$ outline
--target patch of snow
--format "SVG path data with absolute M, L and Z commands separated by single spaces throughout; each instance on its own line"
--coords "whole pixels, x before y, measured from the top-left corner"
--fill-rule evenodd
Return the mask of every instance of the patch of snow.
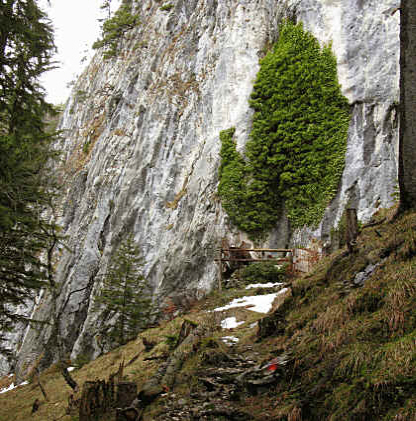
M 69 367 L 67 368 L 68 372 L 70 372 L 74 371 L 76 367 Z
M 230 329 L 238 327 L 240 325 L 245 323 L 244 321 L 238 322 L 237 321 L 236 317 L 231 317 L 227 318 L 222 321 L 221 322 L 221 327 L 224 329 Z
M 10 391 L 20 386 L 23 386 L 29 384 L 29 382 L 27 381 L 25 381 L 19 384 L 20 385 L 15 386 L 14 383 L 11 384 L 7 387 L 0 390 L 0 394 L 2 394 Z
M 251 284 L 246 287 L 246 289 L 259 288 L 271 288 L 276 286 L 280 286 L 284 284 L 282 283 L 273 283 L 269 282 L 271 283 L 265 283 Z
M 222 338 L 221 338 L 225 344 L 230 345 L 232 345 L 239 342 L 239 339 L 237 337 L 231 336 L 227 336 Z
M 12 373 L 10 374 L 6 377 L 10 377 L 9 378 L 14 376 L 14 374 Z
M 250 327 L 251 328 L 253 328 L 257 326 L 258 324 L 258 322 L 255 322 L 251 324 Z
M 13 383 L 11 384 L 9 384 L 11 385 L 7 387 L 0 390 L 0 394 L 2 394 L 8 392 L 12 390 L 16 387 L 18 387 L 14 385 L 14 383 Z
M 271 310 L 273 302 L 277 296 L 286 292 L 289 288 L 285 288 L 280 291 L 276 293 L 264 295 L 253 296 L 249 296 L 235 299 L 230 303 L 226 306 L 214 309 L 213 311 L 222 311 L 227 310 L 232 308 L 241 307 L 251 306 L 249 310 L 261 313 L 267 313 Z

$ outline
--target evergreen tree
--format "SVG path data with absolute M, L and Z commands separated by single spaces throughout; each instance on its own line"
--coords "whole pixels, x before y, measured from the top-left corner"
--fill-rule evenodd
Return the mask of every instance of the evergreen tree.
M 34 291 L 42 287 L 47 277 L 47 265 L 42 264 L 40 257 L 50 246 L 52 225 L 43 217 L 53 198 L 50 193 L 44 167 L 51 155 L 48 147 L 54 136 L 45 129 L 45 120 L 47 115 L 53 114 L 53 107 L 45 101 L 44 92 L 39 83 L 39 77 L 52 66 L 51 59 L 55 49 L 53 41 L 53 31 L 45 15 L 39 8 L 35 0 L 0 0 L 0 286 L 0 332 L 4 333 L 11 329 L 14 322 L 24 319 L 14 313 L 14 306 L 22 304 L 33 297 Z
M 125 34 L 136 26 L 140 24 L 140 20 L 138 15 L 133 13 L 133 8 L 131 0 L 123 0 L 120 7 L 111 18 L 111 0 L 105 0 L 101 8 L 106 11 L 107 11 L 108 17 L 104 22 L 102 28 L 102 38 L 98 40 L 93 44 L 93 48 L 96 49 L 104 47 L 103 56 L 106 59 L 116 56 L 118 52 L 118 44 Z
M 143 260 L 140 254 L 140 250 L 134 242 L 133 238 L 130 234 L 120 245 L 115 254 L 111 260 L 109 269 L 107 275 L 104 280 L 104 284 L 100 294 L 96 300 L 96 312 L 103 306 L 106 308 L 104 314 L 106 318 L 116 317 L 116 321 L 114 325 L 101 330 L 116 342 L 120 344 L 124 344 L 136 336 L 148 323 L 150 318 L 153 314 L 151 301 L 146 280 L 143 276 L 141 270 L 143 264 Z

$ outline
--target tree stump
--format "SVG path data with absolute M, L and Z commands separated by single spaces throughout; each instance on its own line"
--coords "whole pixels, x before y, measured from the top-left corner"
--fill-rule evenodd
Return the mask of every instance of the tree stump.
M 117 389 L 117 395 L 116 404 L 117 408 L 126 408 L 131 406 L 131 404 L 136 397 L 138 392 L 137 391 L 137 385 L 133 382 L 119 382 Z
M 107 383 L 103 380 L 99 380 L 97 381 L 88 381 L 84 383 L 80 404 L 79 413 L 79 421 L 98 421 L 102 415 L 109 411 L 113 407 L 114 399 L 114 385 L 111 381 Z

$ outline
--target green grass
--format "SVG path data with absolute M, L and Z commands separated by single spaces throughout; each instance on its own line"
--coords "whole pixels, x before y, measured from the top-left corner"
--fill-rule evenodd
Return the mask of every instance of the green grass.
M 414 404 L 416 393 L 416 262 L 414 255 L 414 242 L 416 238 L 416 214 L 402 215 L 397 221 L 363 230 L 358 240 L 358 250 L 356 254 L 348 256 L 339 253 L 321 264 L 313 274 L 295 282 L 292 297 L 279 315 L 284 328 L 275 338 L 284 350 L 293 356 L 287 375 L 277 387 L 284 397 L 275 412 L 276 419 L 288 420 L 294 407 L 300 410 L 302 420 L 391 420 L 395 419 L 414 420 L 416 415 Z M 381 260 L 382 264 L 366 282 L 364 287 L 346 290 L 343 280 L 352 280 L 356 273 L 370 262 L 375 263 Z M 390 253 L 386 259 L 386 245 Z

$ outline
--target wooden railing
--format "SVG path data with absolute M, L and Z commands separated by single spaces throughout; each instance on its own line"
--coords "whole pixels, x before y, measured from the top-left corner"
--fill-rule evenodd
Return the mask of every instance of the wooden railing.
M 219 257 L 214 260 L 219 263 L 219 270 L 220 274 L 219 279 L 219 290 L 222 289 L 224 269 L 224 262 L 237 262 L 246 263 L 265 262 L 288 263 L 288 271 L 292 273 L 301 272 L 309 272 L 314 264 L 319 260 L 321 255 L 318 251 L 304 248 L 299 248 L 287 249 L 281 248 L 277 249 L 269 248 L 252 248 L 248 249 L 236 247 L 231 247 L 227 248 L 222 248 L 218 249 Z M 264 253 L 286 253 L 286 257 L 264 256 Z M 261 253 L 263 257 L 252 257 L 249 252 Z M 305 252 L 308 257 L 305 257 Z

